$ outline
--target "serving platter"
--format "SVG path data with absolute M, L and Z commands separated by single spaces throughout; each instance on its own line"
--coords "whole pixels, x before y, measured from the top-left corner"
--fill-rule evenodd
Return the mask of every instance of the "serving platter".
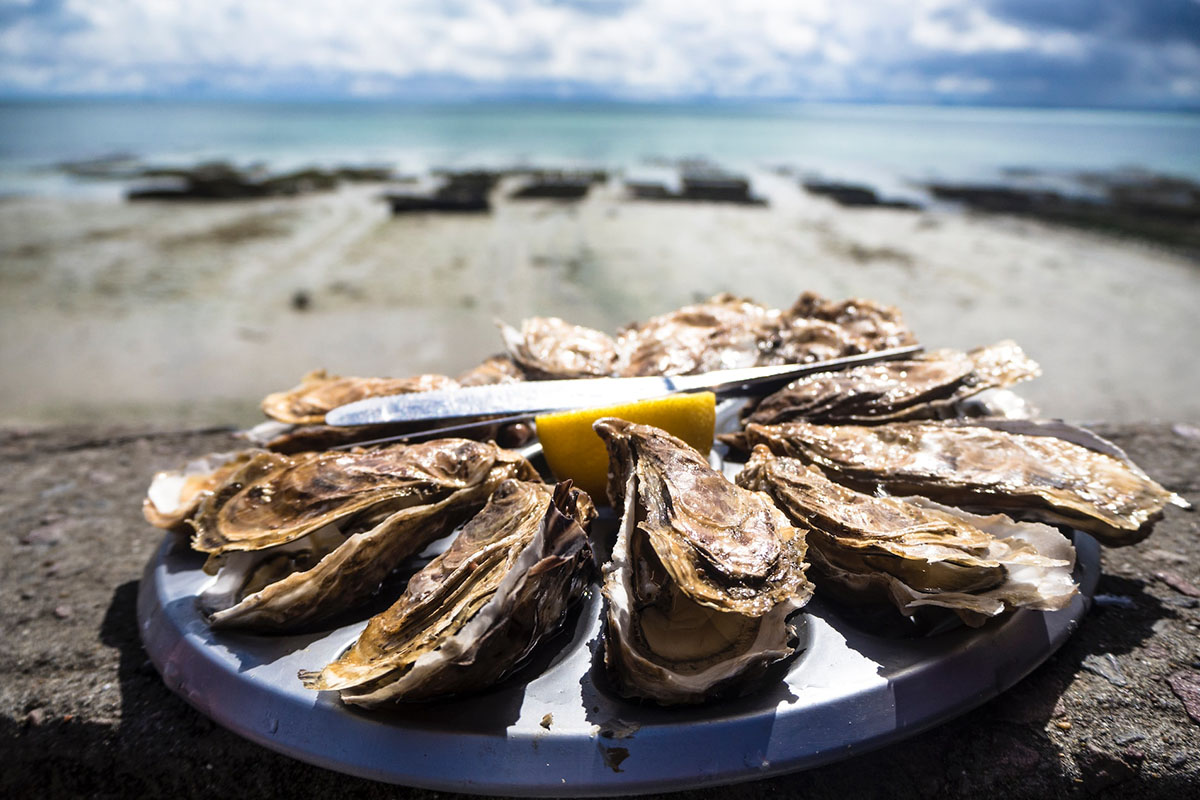
M 205 558 L 169 533 L 148 563 L 139 589 L 138 618 L 144 647 L 170 689 L 222 726 L 263 746 L 316 765 L 375 780 L 440 790 L 509 795 L 607 795 L 678 790 L 770 776 L 824 764 L 908 737 L 980 705 L 1020 681 L 1065 642 L 1086 614 L 1099 576 L 1099 545 L 1086 534 L 1075 532 L 1077 596 L 1060 612 L 1016 610 L 973 630 L 938 617 L 900 624 L 894 611 L 875 618 L 816 598 L 796 617 L 803 651 L 776 671 L 758 694 L 696 707 L 663 708 L 622 700 L 607 684 L 598 659 L 602 604 L 598 587 L 591 588 L 561 634 L 541 646 L 532 660 L 497 688 L 469 697 L 411 705 L 387 712 L 359 710 L 342 704 L 335 693 L 307 691 L 297 678 L 298 671 L 320 669 L 352 644 L 375 608 L 328 629 L 298 635 L 270 636 L 211 631 L 194 600 L 213 578 L 201 570 Z M 597 520 L 600 537 L 612 534 L 612 515 Z M 713 459 L 732 476 L 739 465 L 723 464 L 718 451 Z

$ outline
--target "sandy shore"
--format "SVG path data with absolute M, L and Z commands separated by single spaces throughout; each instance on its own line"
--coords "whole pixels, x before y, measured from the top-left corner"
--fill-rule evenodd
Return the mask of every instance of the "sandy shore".
M 849 210 L 809 195 L 781 176 L 762 176 L 755 187 L 771 201 L 767 208 L 626 201 L 616 190 L 598 186 L 584 202 L 500 201 L 491 215 L 391 217 L 375 185 L 304 197 L 217 204 L 133 204 L 103 200 L 28 198 L 0 200 L 0 424 L 90 421 L 198 424 L 255 422 L 260 396 L 295 384 L 302 373 L 319 366 L 341 374 L 398 375 L 429 371 L 455 373 L 501 348 L 492 320 L 551 314 L 608 330 L 717 292 L 730 291 L 785 306 L 806 288 L 837 298 L 859 295 L 897 304 L 926 346 L 969 346 L 1014 337 L 1044 366 L 1045 375 L 1022 392 L 1047 414 L 1075 420 L 1200 422 L 1200 380 L 1194 347 L 1200 339 L 1200 264 L 1151 246 L 1001 217 L 974 216 L 951 211 Z M 299 291 L 311 300 L 304 311 L 292 303 Z

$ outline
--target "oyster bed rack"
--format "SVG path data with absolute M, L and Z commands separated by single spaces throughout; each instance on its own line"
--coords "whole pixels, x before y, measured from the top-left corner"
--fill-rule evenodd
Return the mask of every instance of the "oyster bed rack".
M 169 688 L 215 722 L 252 741 L 302 761 L 365 778 L 438 790 L 509 795 L 608 795 L 679 790 L 766 777 L 822 765 L 906 738 L 980 705 L 1023 679 L 1067 640 L 1088 610 L 1100 573 L 1099 545 L 1089 535 L 1075 532 L 1079 593 L 1067 608 L 1052 613 L 1018 609 L 975 629 L 958 626 L 925 635 L 886 633 L 818 597 L 799 613 L 803 651 L 779 670 L 779 680 L 755 695 L 693 707 L 662 708 L 625 701 L 607 687 L 596 655 L 602 605 L 598 588 L 590 589 L 566 631 L 541 646 L 531 662 L 498 687 L 471 697 L 411 705 L 394 711 L 364 711 L 342 704 L 335 693 L 305 690 L 296 672 L 321 668 L 353 643 L 368 617 L 330 630 L 281 637 L 211 631 L 194 600 L 211 578 L 201 570 L 204 559 L 168 534 L 146 567 L 138 597 L 139 628 L 147 652 Z

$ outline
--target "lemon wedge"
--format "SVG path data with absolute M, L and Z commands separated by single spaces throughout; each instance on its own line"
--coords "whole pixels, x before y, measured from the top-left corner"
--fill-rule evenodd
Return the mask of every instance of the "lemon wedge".
M 602 441 L 592 428 L 594 421 L 606 417 L 616 417 L 635 423 L 652 425 L 673 434 L 701 453 L 706 455 L 712 447 L 715 421 L 715 395 L 710 392 L 698 392 L 606 407 L 559 412 L 537 416 L 535 420 L 537 432 L 548 465 L 558 480 L 571 479 L 577 487 L 587 492 L 596 504 L 607 504 L 606 490 L 608 465 L 607 451 Z

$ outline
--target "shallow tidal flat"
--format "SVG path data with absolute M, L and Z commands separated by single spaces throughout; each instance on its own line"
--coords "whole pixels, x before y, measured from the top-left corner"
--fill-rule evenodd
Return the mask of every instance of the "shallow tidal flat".
M 399 375 L 430 371 L 454 374 L 501 348 L 492 320 L 551 314 L 607 331 L 724 290 L 783 307 L 808 288 L 837 299 L 858 294 L 898 305 L 925 346 L 971 346 L 1014 337 L 1046 372 L 1021 391 L 1048 415 L 1083 421 L 1200 421 L 1200 382 L 1195 347 L 1200 338 L 1200 264 L 1179 254 L 1139 242 L 1045 225 L 1033 220 L 946 210 L 848 209 L 804 192 L 792 179 L 763 174 L 754 184 L 766 207 L 627 200 L 617 187 L 596 186 L 584 201 L 510 200 L 502 184 L 490 214 L 391 216 L 376 184 L 296 197 L 214 203 L 137 203 L 90 199 L 16 198 L 0 202 L 0 421 L 9 424 L 91 421 L 197 425 L 256 422 L 259 397 L 295 384 L 303 373 L 318 366 L 340 374 Z

